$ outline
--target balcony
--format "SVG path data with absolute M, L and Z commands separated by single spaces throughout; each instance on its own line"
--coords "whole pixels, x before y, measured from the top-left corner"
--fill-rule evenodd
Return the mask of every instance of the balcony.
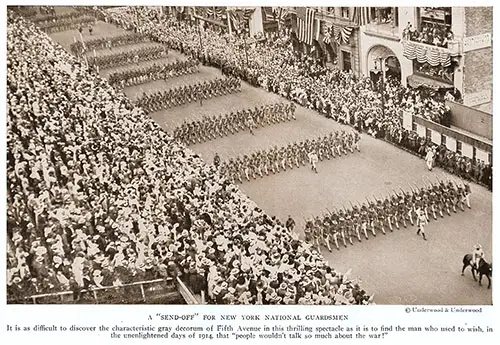
M 458 40 L 449 40 L 447 47 L 441 47 L 427 43 L 419 42 L 412 40 L 408 40 L 404 39 L 403 42 L 405 46 L 405 50 L 410 49 L 416 52 L 425 52 L 431 50 L 441 55 L 448 55 L 452 57 L 461 55 L 463 53 L 462 42 Z

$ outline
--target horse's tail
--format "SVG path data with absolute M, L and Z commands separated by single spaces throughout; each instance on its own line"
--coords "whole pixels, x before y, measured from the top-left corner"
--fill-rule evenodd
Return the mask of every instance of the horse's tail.
M 463 259 L 464 266 L 465 264 L 469 264 L 471 262 L 472 258 L 472 254 L 466 254 Z

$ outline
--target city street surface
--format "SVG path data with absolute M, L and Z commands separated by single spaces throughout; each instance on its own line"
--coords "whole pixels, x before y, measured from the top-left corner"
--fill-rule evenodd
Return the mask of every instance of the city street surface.
M 369 235 L 369 240 L 355 241 L 353 246 L 334 248 L 332 254 L 324 247 L 321 252 L 334 268 L 343 272 L 351 270 L 353 277 L 360 277 L 363 287 L 373 295 L 377 304 L 483 305 L 492 303 L 492 292 L 486 288 L 487 280 L 483 277 L 483 286 L 478 286 L 467 269 L 465 276 L 461 277 L 462 257 L 471 251 L 474 243 L 482 243 L 487 261 L 491 263 L 492 243 L 492 195 L 486 188 L 472 184 L 471 209 L 434 220 L 426 227 L 428 242 L 417 236 L 415 227 L 397 229 L 384 235 L 378 233 L 376 239 Z M 284 223 L 289 214 L 297 221 L 296 231 L 303 237 L 302 229 L 306 218 L 344 207 L 350 207 L 350 203 L 363 202 L 366 197 L 381 197 L 401 189 L 410 190 L 410 184 L 419 186 L 444 178 L 459 179 L 438 169 L 428 172 L 424 161 L 385 142 L 362 134 L 361 151 L 339 158 L 319 162 L 317 175 L 306 166 L 240 184 L 241 189 L 269 214 L 279 217 Z M 241 133 L 191 146 L 210 165 L 216 152 L 223 160 L 260 149 L 316 137 L 339 129 L 352 130 L 299 105 L 296 112 L 297 120 L 256 129 L 255 134 Z M 151 114 L 152 118 L 169 132 L 184 121 L 190 121 L 204 116 L 228 113 L 233 110 L 252 107 L 267 103 L 288 100 L 243 83 L 242 92 L 215 98 L 200 103 L 193 103 Z M 198 73 L 126 88 L 125 92 L 133 101 L 141 94 L 220 77 L 220 70 L 203 66 Z M 74 38 L 79 39 L 78 30 L 72 30 L 49 35 L 68 50 Z M 117 35 L 124 30 L 100 21 L 92 37 Z M 187 58 L 174 51 L 169 51 L 168 61 Z M 99 71 L 106 78 L 111 72 L 132 66 L 123 66 L 117 69 Z M 140 45 L 130 45 L 112 49 L 113 52 L 134 48 Z M 109 49 L 96 51 L 97 55 L 110 53 Z M 88 31 L 84 31 L 84 40 L 90 39 Z M 139 66 L 153 63 L 143 62 Z

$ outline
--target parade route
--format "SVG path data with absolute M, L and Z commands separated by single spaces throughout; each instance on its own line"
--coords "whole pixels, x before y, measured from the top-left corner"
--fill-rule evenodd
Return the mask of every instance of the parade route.
M 460 211 L 437 221 L 431 220 L 426 229 L 428 242 L 416 235 L 416 227 L 404 228 L 360 242 L 356 239 L 353 246 L 334 248 L 332 254 L 323 246 L 322 253 L 332 267 L 342 272 L 352 270 L 352 277 L 360 277 L 364 289 L 374 295 L 376 304 L 461 305 L 486 305 L 492 303 L 492 295 L 484 278 L 482 288 L 473 280 L 469 269 L 461 277 L 462 257 L 472 251 L 472 246 L 478 242 L 483 245 L 488 263 L 492 258 L 492 194 L 483 187 L 472 184 L 471 209 Z M 459 179 L 436 168 L 429 173 L 423 160 L 385 142 L 363 134 L 360 145 L 361 151 L 334 159 L 319 162 L 317 175 L 306 166 L 240 184 L 242 190 L 270 215 L 276 216 L 284 222 L 289 214 L 296 220 L 298 233 L 303 237 L 302 230 L 306 218 L 324 214 L 329 209 L 349 207 L 351 203 L 364 202 L 366 197 L 386 196 L 401 189 L 408 190 L 413 186 L 421 186 L 445 178 Z M 312 110 L 297 106 L 297 120 L 256 129 L 255 135 L 245 132 L 191 146 L 209 165 L 214 156 L 217 152 L 223 160 L 260 149 L 278 146 L 327 134 L 333 131 L 352 128 L 337 123 Z M 288 100 L 242 82 L 242 92 L 215 98 L 200 103 L 192 103 L 150 114 L 168 133 L 185 120 L 190 121 L 206 115 L 216 115 L 268 103 Z M 198 73 L 173 78 L 166 81 L 157 81 L 126 88 L 125 93 L 133 100 L 142 94 L 221 77 L 220 70 L 202 65 Z M 69 51 L 69 46 L 78 35 L 77 29 L 49 35 Z M 100 21 L 94 28 L 94 36 L 117 35 L 120 29 Z M 178 52 L 169 51 L 169 59 L 185 59 Z M 101 74 L 106 77 L 112 71 L 106 70 Z M 86 31 L 84 40 L 91 39 Z M 128 49 L 134 49 L 134 45 L 128 45 Z

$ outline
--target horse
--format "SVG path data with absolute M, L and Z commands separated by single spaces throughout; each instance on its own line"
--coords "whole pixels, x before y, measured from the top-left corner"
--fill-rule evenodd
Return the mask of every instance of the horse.
M 469 265 L 471 268 L 471 270 L 474 280 L 477 281 L 475 273 L 475 271 L 477 271 L 479 275 L 479 285 L 481 285 L 481 281 L 484 274 L 488 279 L 489 283 L 488 285 L 488 289 L 490 289 L 491 285 L 492 268 L 492 264 L 486 262 L 482 257 L 479 262 L 478 269 L 474 268 L 471 263 L 472 258 L 472 254 L 466 254 L 463 259 L 463 266 L 461 275 L 463 276 L 464 275 L 464 271 Z

